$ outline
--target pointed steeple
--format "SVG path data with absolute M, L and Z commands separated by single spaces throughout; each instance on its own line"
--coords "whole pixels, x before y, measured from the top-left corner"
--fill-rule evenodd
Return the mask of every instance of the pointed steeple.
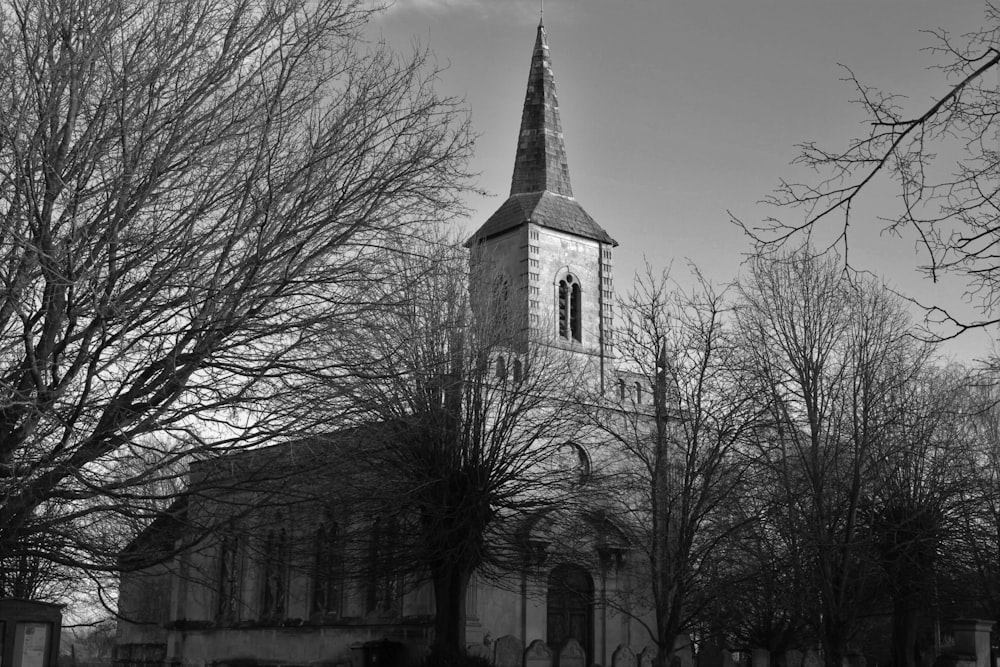
M 521 122 L 512 180 L 511 195 L 547 191 L 571 197 L 572 192 L 554 79 L 544 25 L 541 20 L 537 29 Z
M 476 232 L 465 244 L 470 247 L 530 223 L 615 246 L 617 242 L 582 208 L 572 194 L 550 56 L 544 26 L 540 20 L 537 30 L 518 140 L 510 195 L 504 203 Z

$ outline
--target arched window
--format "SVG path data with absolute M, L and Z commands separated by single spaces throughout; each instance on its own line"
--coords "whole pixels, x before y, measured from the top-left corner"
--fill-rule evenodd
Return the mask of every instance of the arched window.
M 497 357 L 496 366 L 496 377 L 501 380 L 505 379 L 507 372 L 505 360 L 504 356 L 501 355 Z
M 582 296 L 580 284 L 572 274 L 568 274 L 558 282 L 558 334 L 561 338 L 578 342 L 582 342 Z
M 555 454 L 556 456 L 555 465 L 559 474 L 566 476 L 567 482 L 575 486 L 589 483 L 591 476 L 591 461 L 590 456 L 586 449 L 581 445 L 571 441 L 567 441 L 558 447 Z
M 636 404 L 641 404 L 643 396 L 642 395 L 642 386 L 641 382 L 636 381 L 635 384 L 635 400 Z
M 624 379 L 619 379 L 618 382 L 619 396 L 619 400 L 625 401 L 626 397 L 626 384 Z
M 513 362 L 513 380 L 516 384 L 522 382 L 523 378 L 523 368 L 522 363 L 520 359 L 515 359 Z

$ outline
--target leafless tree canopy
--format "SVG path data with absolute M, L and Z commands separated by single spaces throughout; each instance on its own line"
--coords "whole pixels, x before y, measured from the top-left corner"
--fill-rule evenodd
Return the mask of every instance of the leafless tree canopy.
M 686 293 L 665 274 L 656 275 L 650 269 L 636 280 L 632 291 L 618 302 L 621 326 L 615 337 L 619 377 L 606 394 L 593 400 L 594 420 L 606 444 L 602 451 L 612 492 L 611 504 L 632 536 L 636 570 L 644 573 L 638 591 L 626 590 L 608 602 L 627 614 L 646 608 L 656 611 L 652 624 L 638 617 L 659 649 L 658 664 L 670 665 L 675 640 L 706 617 L 706 605 L 727 585 L 717 566 L 727 540 L 732 539 L 743 522 L 738 506 L 747 467 L 746 452 L 760 423 L 760 404 L 754 401 L 749 361 L 732 328 L 731 305 L 725 295 L 696 274 L 698 286 Z
M 887 93 L 866 85 L 849 69 L 845 79 L 855 88 L 856 101 L 869 120 L 867 132 L 838 148 L 822 147 L 813 142 L 801 143 L 797 162 L 817 172 L 816 182 L 781 182 L 770 203 L 803 211 L 797 221 L 791 212 L 756 226 L 737 221 L 763 252 L 773 251 L 788 243 L 826 237 L 849 264 L 852 226 L 880 224 L 873 220 L 858 220 L 855 212 L 865 195 L 885 187 L 896 189 L 898 211 L 880 222 L 884 229 L 903 238 L 912 238 L 923 251 L 924 264 L 920 268 L 932 281 L 952 273 L 965 282 L 969 296 L 979 307 L 982 316 L 972 322 L 951 313 L 942 304 L 927 304 L 929 322 L 944 325 L 941 335 L 956 335 L 970 327 L 988 326 L 1000 321 L 995 313 L 1000 300 L 1000 266 L 997 256 L 1000 228 L 997 224 L 997 178 L 1000 168 L 997 138 L 997 110 L 1000 100 L 995 74 L 1000 63 L 1000 7 L 988 0 L 982 29 L 957 37 L 939 29 L 927 32 L 932 41 L 927 50 L 939 56 L 942 63 L 935 70 L 941 74 L 940 96 L 920 107 L 901 95 Z
M 453 215 L 471 142 L 464 114 L 455 101 L 435 96 L 423 53 L 407 59 L 358 39 L 369 12 L 361 1 L 207 0 L 33 2 L 6 0 L 0 6 L 0 116 L 0 401 L 0 564 L 23 552 L 77 565 L 118 547 L 120 537 L 98 528 L 106 517 L 160 508 L 165 485 L 190 457 L 208 447 L 265 440 L 288 424 L 297 376 L 328 370 L 302 353 L 316 329 L 336 330 L 376 304 L 367 292 L 385 267 L 378 257 L 424 221 Z
M 886 490 L 891 441 L 910 448 L 914 443 L 892 439 L 902 427 L 902 397 L 908 397 L 928 363 L 930 351 L 907 334 L 910 324 L 900 301 L 872 280 L 852 282 L 845 279 L 835 258 L 818 258 L 806 250 L 775 261 L 757 260 L 740 286 L 741 302 L 738 317 L 768 409 L 772 431 L 761 439 L 755 458 L 760 480 L 760 506 L 776 508 L 764 520 L 773 527 L 760 529 L 791 552 L 792 583 L 817 604 L 805 621 L 814 628 L 829 665 L 840 664 L 860 612 L 865 606 L 873 571 L 869 554 L 871 536 L 865 513 L 878 489 Z

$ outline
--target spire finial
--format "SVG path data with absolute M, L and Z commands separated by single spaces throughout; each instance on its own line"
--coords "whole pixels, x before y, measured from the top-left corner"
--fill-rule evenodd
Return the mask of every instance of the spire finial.
M 544 17 L 544 0 L 540 0 L 540 20 L 539 25 L 543 25 Z

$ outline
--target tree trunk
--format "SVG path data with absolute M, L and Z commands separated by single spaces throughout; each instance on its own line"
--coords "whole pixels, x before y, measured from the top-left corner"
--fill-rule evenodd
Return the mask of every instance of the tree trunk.
M 433 569 L 432 573 L 435 598 L 434 643 L 464 651 L 466 647 L 466 594 L 471 574 L 458 567 L 441 566 Z
M 824 664 L 828 667 L 843 667 L 845 659 L 847 655 L 847 639 L 846 624 L 831 618 L 824 624 L 824 628 L 822 642 L 824 654 Z
M 664 648 L 664 644 L 658 644 L 658 649 L 656 658 L 653 663 L 653 667 L 670 667 L 674 661 L 673 658 L 673 642 L 672 642 Z
M 918 628 L 920 616 L 911 596 L 901 595 L 894 600 L 892 635 L 892 664 L 896 667 L 919 667 L 917 658 L 918 652 Z

